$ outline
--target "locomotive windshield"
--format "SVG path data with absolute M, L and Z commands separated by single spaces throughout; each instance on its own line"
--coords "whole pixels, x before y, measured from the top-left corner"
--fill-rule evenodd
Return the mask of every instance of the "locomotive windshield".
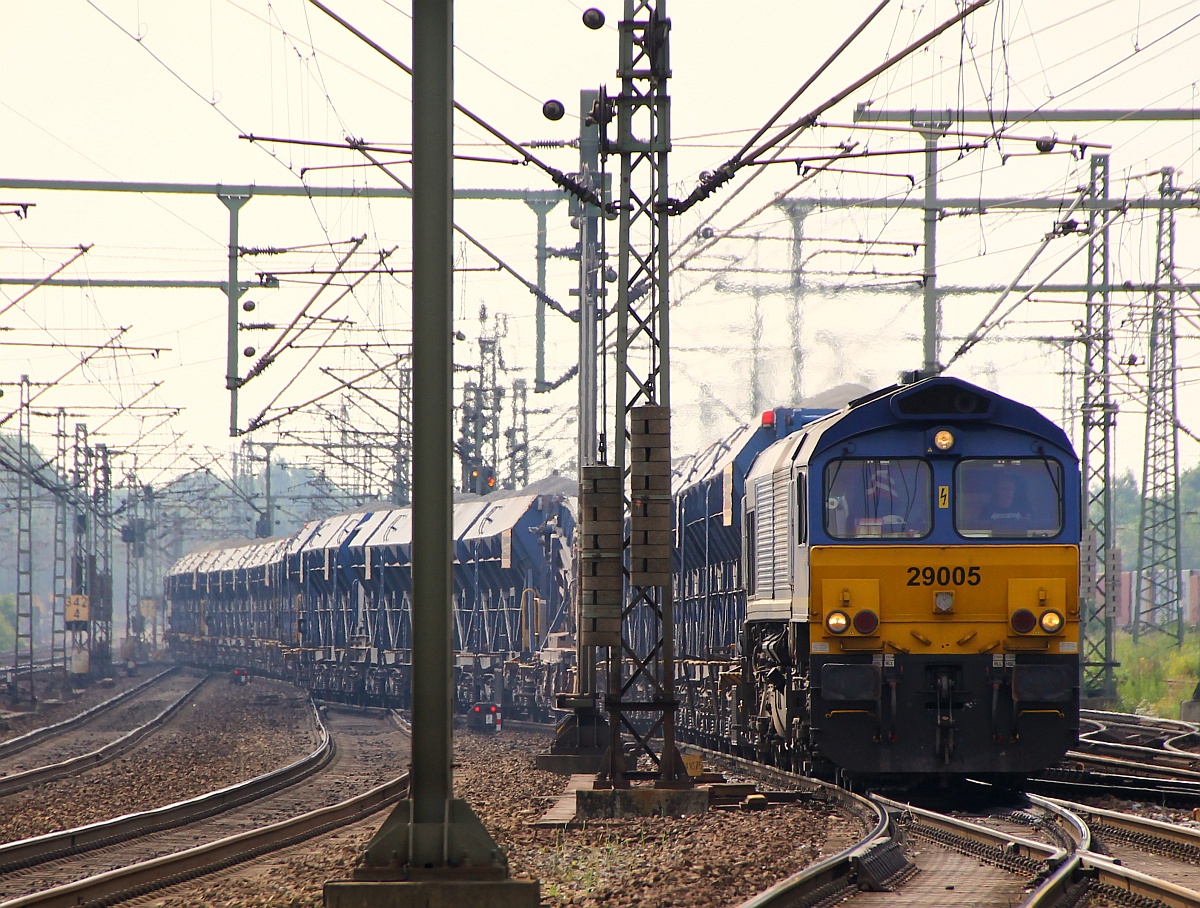
M 958 532 L 964 537 L 997 537 L 1018 538 L 1055 536 L 1062 530 L 1063 496 L 1062 467 L 1055 461 L 1040 458 L 1019 460 L 983 459 L 964 460 L 957 466 L 955 519 Z
M 827 532 L 835 538 L 892 537 L 918 538 L 929 534 L 932 522 L 931 475 L 928 463 L 919 459 L 879 459 L 845 458 L 832 461 L 825 471 L 825 520 Z

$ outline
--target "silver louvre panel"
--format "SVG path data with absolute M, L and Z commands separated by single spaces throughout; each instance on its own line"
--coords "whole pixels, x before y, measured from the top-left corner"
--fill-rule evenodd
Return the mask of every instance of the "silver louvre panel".
M 756 569 L 755 588 L 759 598 L 772 598 L 774 594 L 774 553 L 772 536 L 774 529 L 774 498 L 770 476 L 756 478 L 754 490 L 756 538 L 755 542 L 756 558 L 755 571 Z
M 769 557 L 773 565 L 774 589 L 773 598 L 790 598 L 792 593 L 790 570 L 790 518 L 789 499 L 791 482 L 789 469 L 775 472 L 772 478 L 772 495 L 773 501 L 772 514 L 773 536 L 770 550 L 762 549 L 764 560 Z

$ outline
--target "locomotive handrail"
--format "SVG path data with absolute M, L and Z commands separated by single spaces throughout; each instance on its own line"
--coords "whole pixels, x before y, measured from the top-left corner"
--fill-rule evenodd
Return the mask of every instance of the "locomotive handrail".
M 0 758 L 5 758 L 27 750 L 45 739 L 50 738 L 83 724 L 107 712 L 119 704 L 177 670 L 178 666 L 172 666 L 140 684 L 85 711 L 58 723 L 39 728 L 0 744 Z
M 0 873 L 79 853 L 198 820 L 224 811 L 272 793 L 299 782 L 325 766 L 334 755 L 336 748 L 326 725 L 310 699 L 308 705 L 319 732 L 319 745 L 309 754 L 287 765 L 250 779 L 171 804 L 86 825 L 0 845 Z
M 209 675 L 202 679 L 182 696 L 148 722 L 132 730 L 121 737 L 93 751 L 54 764 L 50 764 L 7 776 L 0 780 L 0 797 L 4 797 L 45 782 L 80 773 L 85 770 L 109 762 L 129 750 L 151 733 L 161 727 L 184 705 L 191 700 L 213 676 Z
M 359 820 L 406 796 L 409 790 L 409 772 L 348 800 L 260 828 L 69 883 L 0 903 L 1 908 L 25 908 L 36 905 L 46 908 L 69 908 L 100 899 L 119 900 L 122 896 L 145 893 L 169 885 L 174 885 L 290 845 Z

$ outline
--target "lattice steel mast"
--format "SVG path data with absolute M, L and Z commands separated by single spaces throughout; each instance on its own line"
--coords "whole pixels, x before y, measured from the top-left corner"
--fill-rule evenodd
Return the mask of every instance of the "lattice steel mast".
M 1154 631 L 1165 633 L 1181 646 L 1184 626 L 1180 574 L 1180 522 L 1178 452 L 1178 423 L 1176 385 L 1177 344 L 1174 279 L 1175 209 L 1164 206 L 1159 212 L 1157 232 L 1155 287 L 1151 297 L 1145 452 L 1139 532 L 1138 583 L 1134 598 L 1133 633 L 1135 644 L 1143 633 Z M 1161 171 L 1160 197 L 1166 200 L 1178 195 L 1173 183 L 1174 169 L 1167 167 Z
M 95 472 L 93 505 L 96 564 L 91 602 L 90 648 L 92 674 L 96 677 L 107 676 L 112 664 L 112 616 L 113 608 L 112 553 L 111 467 L 108 445 L 96 444 L 94 466 Z
M 32 583 L 32 512 L 33 508 L 32 485 L 33 462 L 31 436 L 31 394 L 29 377 L 23 374 L 20 379 L 18 454 L 17 563 L 17 582 L 15 607 L 14 668 L 12 695 L 14 701 L 35 702 L 33 645 L 34 641 Z
M 75 674 L 86 674 L 89 670 L 81 663 L 91 655 L 90 598 L 93 591 L 95 573 L 94 552 L 94 511 L 91 498 L 91 455 L 86 424 L 76 423 L 74 429 L 73 464 L 72 478 L 73 490 L 72 499 L 74 518 L 70 589 L 71 593 L 67 605 L 65 626 L 71 632 L 72 648 L 72 663 L 68 672 Z
M 614 787 L 626 787 L 637 774 L 626 770 L 622 756 L 622 732 L 631 734 L 640 753 L 648 754 L 658 767 L 653 775 L 660 787 L 688 783 L 675 747 L 674 640 L 671 563 L 668 215 L 671 207 L 668 191 L 667 163 L 670 146 L 670 110 L 667 84 L 670 74 L 669 29 L 664 0 L 626 0 L 620 30 L 620 96 L 609 100 L 602 95 L 597 109 L 603 120 L 602 153 L 620 155 L 618 314 L 615 378 L 616 428 L 613 437 L 613 465 L 630 475 L 629 594 L 622 610 L 619 635 L 609 640 L 608 685 L 606 697 L 611 737 L 607 765 L 601 773 Z M 607 128 L 615 112 L 617 138 L 610 141 Z M 661 754 L 655 752 L 651 739 L 662 735 Z
M 1092 155 L 1087 197 L 1089 203 L 1089 228 L 1082 401 L 1082 465 L 1085 538 L 1081 580 L 1083 696 L 1111 699 L 1116 693 L 1113 652 L 1114 609 L 1119 589 L 1119 569 L 1116 559 L 1111 487 L 1112 471 L 1112 447 L 1116 413 L 1111 391 L 1111 308 L 1108 212 L 1106 206 L 1109 190 L 1109 155 Z
M 65 604 L 68 591 L 68 517 L 72 508 L 70 487 L 68 481 L 68 454 L 66 413 L 61 407 L 56 413 L 56 431 L 55 482 L 61 486 L 61 490 L 55 497 L 53 553 L 53 591 L 51 637 L 51 662 L 54 669 L 63 671 L 60 678 L 64 683 L 69 669 L 66 654 Z

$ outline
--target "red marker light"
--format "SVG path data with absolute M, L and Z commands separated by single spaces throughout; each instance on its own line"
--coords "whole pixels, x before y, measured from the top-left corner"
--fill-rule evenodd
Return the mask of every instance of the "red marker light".
M 497 707 L 493 704 L 490 708 L 490 712 L 494 713 L 497 711 Z
M 481 707 L 477 706 L 475 706 L 473 711 L 477 713 L 481 712 Z
M 775 412 L 772 410 L 762 412 L 761 423 L 762 427 L 773 427 L 775 423 Z
M 1019 609 L 1012 614 L 1010 621 L 1012 627 L 1018 634 L 1027 634 L 1031 632 L 1035 629 L 1037 622 L 1035 615 L 1029 609 Z

